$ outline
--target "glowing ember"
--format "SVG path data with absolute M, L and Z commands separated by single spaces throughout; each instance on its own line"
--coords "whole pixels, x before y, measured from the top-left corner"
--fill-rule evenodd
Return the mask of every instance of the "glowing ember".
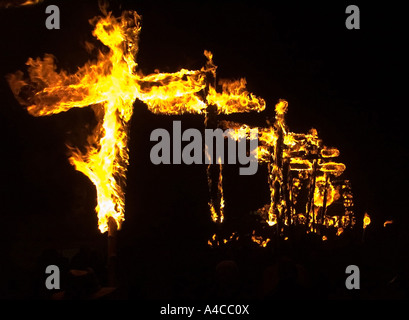
M 388 220 L 384 222 L 383 226 L 385 227 L 390 224 L 393 224 L 393 220 Z
M 260 246 L 262 247 L 266 247 L 269 242 L 270 242 L 270 238 L 263 239 L 263 237 L 259 236 L 258 237 L 255 233 L 255 231 L 254 229 L 251 238 L 251 240 L 256 243 Z
M 211 247 L 216 247 L 221 245 L 221 244 L 225 245 L 231 242 L 239 239 L 239 235 L 235 232 L 233 232 L 230 236 L 223 238 L 217 236 L 217 234 L 213 234 L 211 238 L 211 239 L 208 240 L 207 244 Z
M 368 213 L 366 213 L 364 214 L 363 223 L 363 228 L 366 229 L 366 228 L 371 222 L 371 221 L 370 217 Z

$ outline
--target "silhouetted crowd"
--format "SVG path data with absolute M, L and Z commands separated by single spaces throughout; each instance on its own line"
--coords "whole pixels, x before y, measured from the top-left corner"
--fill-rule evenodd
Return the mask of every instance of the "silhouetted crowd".
M 284 246 L 280 248 L 239 248 L 235 250 L 225 250 L 218 248 L 209 248 L 195 256 L 168 256 L 160 252 L 150 254 L 152 258 L 139 261 L 132 250 L 123 250 L 119 252 L 116 268 L 116 284 L 109 283 L 108 271 L 104 255 L 98 251 L 85 246 L 80 248 L 70 259 L 53 249 L 45 250 L 38 258 L 34 273 L 32 291 L 27 298 L 60 300 L 64 299 L 136 299 L 140 300 L 161 299 L 179 299 L 195 301 L 218 300 L 226 300 L 328 299 L 405 298 L 409 297 L 407 265 L 393 270 L 376 270 L 371 259 L 361 254 L 371 249 L 361 247 L 333 248 L 326 248 L 321 245 L 311 250 L 295 249 Z M 348 290 L 345 285 L 346 276 L 345 269 L 350 263 L 360 266 L 360 290 Z M 44 271 L 48 265 L 57 265 L 60 270 L 60 289 L 48 290 L 44 284 L 48 275 Z

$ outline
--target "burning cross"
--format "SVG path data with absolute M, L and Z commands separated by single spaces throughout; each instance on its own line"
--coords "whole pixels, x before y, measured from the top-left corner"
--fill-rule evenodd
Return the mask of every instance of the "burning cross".
M 97 125 L 92 134 L 88 139 L 89 144 L 85 153 L 75 148 L 71 150 L 70 162 L 79 171 L 86 175 L 96 187 L 98 200 L 96 210 L 98 214 L 100 231 L 105 232 L 108 228 L 108 221 L 110 217 L 115 218 L 118 228 L 123 219 L 124 207 L 124 194 L 120 185 L 124 178 L 128 161 L 127 138 L 127 125 L 132 115 L 132 105 L 138 93 L 133 89 L 136 78 L 132 71 L 136 64 L 131 56 L 137 52 L 137 36 L 140 29 L 139 22 L 139 16 L 135 14 L 125 14 L 118 20 L 110 16 L 97 20 L 93 35 L 111 49 L 107 55 L 100 53 L 96 64 L 87 64 L 81 68 L 74 75 L 68 75 L 64 70 L 57 74 L 53 56 L 45 55 L 44 59 L 29 59 L 27 63 L 30 81 L 23 80 L 23 73 L 19 72 L 9 76 L 8 80 L 15 95 L 21 104 L 28 105 L 27 109 L 30 114 L 36 116 L 45 116 L 67 111 L 73 108 L 92 106 L 98 121 Z M 127 28 L 120 29 L 121 24 L 125 24 Z M 131 35 L 136 36 L 132 40 Z
M 226 83 L 223 94 L 216 93 L 214 87 L 208 85 L 208 75 L 215 77 L 215 69 L 210 52 L 204 52 L 209 61 L 204 69 L 192 71 L 184 69 L 171 74 L 159 73 L 145 76 L 136 70 L 135 56 L 138 50 L 138 41 L 140 30 L 140 17 L 136 12 L 125 11 L 120 18 L 113 17 L 109 14 L 95 19 L 93 35 L 111 50 L 107 53 L 99 52 L 97 63 L 87 63 L 74 74 L 68 74 L 64 71 L 57 73 L 53 56 L 48 54 L 41 58 L 27 60 L 29 79 L 25 79 L 21 71 L 8 76 L 9 83 L 16 98 L 22 105 L 26 105 L 29 113 L 34 116 L 46 116 L 67 111 L 71 109 L 92 106 L 98 122 L 93 132 L 88 138 L 88 144 L 85 154 L 76 148 L 71 148 L 70 163 L 92 181 L 97 191 L 97 208 L 99 228 L 102 232 L 108 231 L 109 221 L 112 217 L 119 228 L 124 218 L 124 195 L 123 188 L 128 161 L 128 125 L 133 112 L 133 104 L 136 98 L 146 103 L 153 113 L 180 114 L 185 112 L 198 113 L 206 113 L 207 103 L 202 100 L 211 99 L 212 104 L 224 107 L 227 100 L 237 100 L 243 109 L 251 110 L 256 106 L 261 110 L 265 106 L 263 100 L 247 95 L 244 79 L 237 83 Z M 229 111 L 220 109 L 217 113 Z

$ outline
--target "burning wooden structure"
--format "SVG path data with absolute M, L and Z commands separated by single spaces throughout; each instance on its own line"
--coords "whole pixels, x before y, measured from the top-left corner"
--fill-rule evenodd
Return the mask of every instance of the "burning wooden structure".
M 326 147 L 318 137 L 316 129 L 312 129 L 306 134 L 290 132 L 285 124 L 284 117 L 288 107 L 287 101 L 281 99 L 275 106 L 275 121 L 267 127 L 258 128 L 260 145 L 257 151 L 257 160 L 268 164 L 268 183 L 270 190 L 270 203 L 261 208 L 257 212 L 270 227 L 275 226 L 278 235 L 285 236 L 287 227 L 294 225 L 304 225 L 307 233 L 311 232 L 319 234 L 325 241 L 328 229 L 335 229 L 335 233 L 339 236 L 347 228 L 354 227 L 355 221 L 353 210 L 353 197 L 350 182 L 340 177 L 346 168 L 344 164 L 333 161 L 340 153 L 338 149 Z M 222 121 L 224 127 L 235 128 L 235 138 L 249 138 L 249 126 L 231 122 Z M 252 237 L 253 241 L 264 246 L 269 240 L 262 240 L 253 233 Z
M 133 103 L 137 99 L 145 103 L 152 113 L 172 115 L 187 113 L 203 114 L 206 128 L 234 128 L 238 139 L 250 139 L 250 126 L 220 120 L 219 115 L 226 114 L 263 111 L 267 105 L 264 100 L 247 91 L 245 78 L 236 81 L 216 79 L 216 69 L 211 52 L 205 51 L 207 62 L 199 71 L 182 69 L 174 73 L 155 73 L 148 75 L 142 74 L 135 59 L 138 49 L 138 41 L 141 28 L 141 18 L 136 12 L 126 11 L 118 19 L 109 13 L 91 20 L 94 27 L 93 35 L 110 50 L 99 53 L 96 61 L 88 62 L 74 74 L 69 74 L 63 70 L 58 72 L 52 55 L 27 60 L 28 78 L 20 71 L 7 77 L 16 99 L 34 116 L 45 116 L 63 112 L 71 109 L 92 106 L 98 123 L 93 132 L 88 138 L 88 145 L 83 149 L 71 147 L 70 163 L 92 181 L 97 191 L 97 213 L 100 232 L 108 231 L 111 241 L 124 220 L 124 207 L 125 199 L 124 188 L 127 166 L 129 161 L 127 144 L 130 120 L 133 112 Z M 332 161 L 339 155 L 338 149 L 325 147 L 313 128 L 308 134 L 298 134 L 289 131 L 284 120 L 288 105 L 286 101 L 280 100 L 275 109 L 276 113 L 274 121 L 267 126 L 257 128 L 259 135 L 258 161 L 268 165 L 268 183 L 270 190 L 270 203 L 258 211 L 267 225 L 277 230 L 277 235 L 285 234 L 285 228 L 291 225 L 305 225 L 306 231 L 325 235 L 325 230 L 332 227 L 338 236 L 344 229 L 354 225 L 352 194 L 349 182 L 340 178 L 346 165 Z M 224 221 L 223 164 L 212 164 L 207 167 L 209 194 L 209 206 L 212 220 L 219 224 Z M 252 237 L 264 246 L 268 241 L 258 239 L 254 233 Z M 110 245 L 110 257 L 115 255 Z

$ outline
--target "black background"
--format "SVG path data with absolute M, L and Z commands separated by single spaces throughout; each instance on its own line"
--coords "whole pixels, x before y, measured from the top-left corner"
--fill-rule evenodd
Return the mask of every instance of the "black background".
M 267 108 L 263 113 L 232 116 L 235 120 L 259 125 L 274 114 L 274 105 L 281 97 L 289 102 L 287 124 L 292 132 L 305 132 L 314 126 L 326 145 L 337 147 L 341 152 L 340 161 L 346 164 L 345 177 L 352 181 L 358 232 L 351 240 L 335 245 L 343 254 L 343 260 L 326 252 L 326 270 L 343 281 L 346 264 L 360 264 L 369 277 L 361 291 L 364 297 L 394 297 L 386 283 L 398 275 L 399 287 L 394 289 L 398 297 L 407 292 L 408 266 L 408 218 L 407 201 L 408 151 L 406 141 L 406 73 L 404 43 L 406 36 L 403 7 L 395 4 L 360 4 L 361 30 L 346 30 L 345 23 L 347 2 L 331 3 L 285 3 L 249 1 L 192 2 L 125 1 L 115 0 L 109 6 L 116 16 L 124 9 L 136 10 L 142 17 L 140 48 L 137 58 L 140 69 L 146 74 L 154 71 L 173 72 L 181 68 L 198 69 L 205 63 L 204 50 L 212 50 L 219 78 L 246 78 L 249 91 L 266 100 Z M 69 258 L 84 244 L 104 254 L 107 238 L 97 230 L 95 190 L 90 181 L 68 164 L 66 143 L 81 143 L 94 116 L 89 108 L 77 109 L 50 117 L 33 118 L 16 102 L 4 76 L 23 69 L 29 57 L 41 57 L 46 53 L 55 54 L 59 68 L 73 72 L 91 58 L 84 48 L 85 41 L 94 41 L 88 20 L 100 14 L 97 1 L 46 1 L 38 6 L 0 9 L 0 94 L 2 179 L 1 188 L 1 256 L 0 297 L 13 298 L 37 297 L 39 289 L 33 284 L 40 271 L 38 259 L 46 249 L 53 248 Z M 118 240 L 120 266 L 119 277 L 124 289 L 123 297 L 153 298 L 206 297 L 200 278 L 210 274 L 216 262 L 228 258 L 236 258 L 250 288 L 257 280 L 258 262 L 269 261 L 270 249 L 238 249 L 232 253 L 208 249 L 206 242 L 214 231 L 207 208 L 207 186 L 204 166 L 171 165 L 153 166 L 149 158 L 151 131 L 159 127 L 171 129 L 172 120 L 182 120 L 182 128 L 203 128 L 203 117 L 198 115 L 160 116 L 151 114 L 138 100 L 135 105 L 130 136 L 130 162 L 127 181 L 125 221 Z M 254 177 L 239 177 L 236 167 L 227 167 L 225 181 L 226 218 L 228 225 L 246 230 L 240 223 L 248 214 L 268 202 L 267 170 L 262 165 Z M 45 9 L 48 4 L 58 4 L 61 14 L 61 30 L 47 30 Z M 366 231 L 365 245 L 360 242 L 363 212 L 371 214 L 372 223 Z M 328 290 L 320 288 L 319 293 L 325 296 L 338 293 L 335 285 Z M 394 224 L 383 229 L 383 221 L 392 219 Z M 308 244 L 302 250 L 309 251 Z

